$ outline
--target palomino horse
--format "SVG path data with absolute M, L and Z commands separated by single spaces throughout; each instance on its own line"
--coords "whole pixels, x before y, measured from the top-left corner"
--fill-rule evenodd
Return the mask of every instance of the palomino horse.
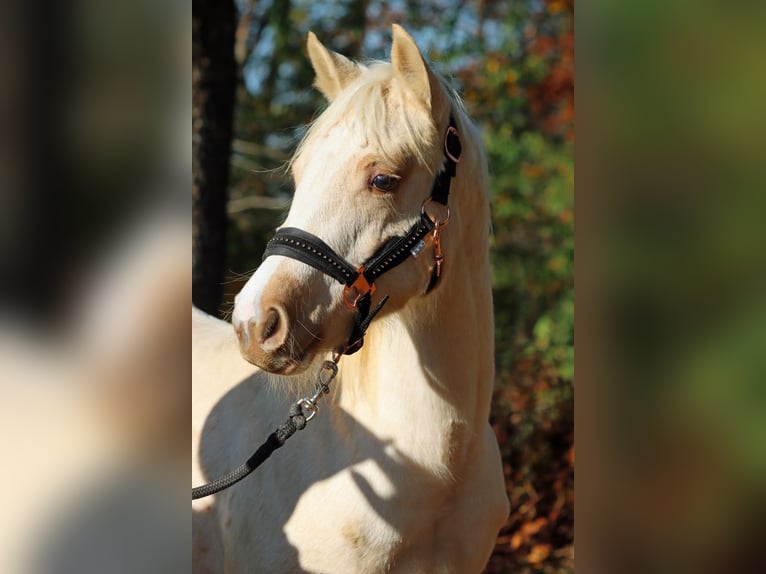
M 274 392 L 274 387 L 304 391 L 306 382 L 314 382 L 324 356 L 347 348 L 359 319 L 362 296 L 374 307 L 388 295 L 388 301 L 370 325 L 363 348 L 339 361 L 339 373 L 319 415 L 250 477 L 219 494 L 193 502 L 195 572 L 457 572 L 481 572 L 508 511 L 498 446 L 488 421 L 494 371 L 493 314 L 488 252 L 489 216 L 486 164 L 478 135 L 455 98 L 425 62 L 412 38 L 400 26 L 394 26 L 391 62 L 363 66 L 329 51 L 310 33 L 307 46 L 319 89 L 331 103 L 308 131 L 291 164 L 296 184 L 293 203 L 281 232 L 293 229 L 283 240 L 322 240 L 335 259 L 360 265 L 412 233 L 426 219 L 428 229 L 410 252 L 397 251 L 395 264 L 373 279 L 361 275 L 344 288 L 329 271 L 301 256 L 273 249 L 236 298 L 232 327 L 198 312 L 193 313 L 194 427 L 194 485 L 199 485 L 236 467 L 285 418 L 289 403 Z M 459 158 L 451 189 L 447 214 L 445 191 L 434 184 L 443 168 L 453 167 Z

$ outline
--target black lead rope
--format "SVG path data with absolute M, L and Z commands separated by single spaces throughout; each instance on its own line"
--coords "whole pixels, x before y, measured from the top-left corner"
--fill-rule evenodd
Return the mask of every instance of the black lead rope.
M 425 202 L 419 219 L 405 236 L 392 239 L 359 268 L 355 268 L 318 237 L 298 228 L 280 228 L 267 244 L 263 257 L 279 255 L 296 259 L 328 275 L 344 285 L 344 300 L 349 307 L 355 310 L 353 327 L 345 348 L 331 361 L 325 361 L 322 369 L 331 369 L 331 374 L 326 381 L 320 379 L 313 397 L 302 399 L 292 405 L 287 420 L 275 430 L 247 461 L 230 473 L 210 483 L 192 489 L 192 499 L 196 500 L 219 492 L 244 479 L 262 464 L 298 430 L 302 430 L 318 411 L 317 400 L 329 391 L 328 385 L 337 374 L 337 362 L 342 354 L 352 355 L 362 347 L 367 328 L 389 299 L 385 297 L 372 308 L 372 296 L 375 291 L 375 282 L 381 275 L 402 263 L 410 256 L 417 256 L 424 247 L 423 240 L 428 233 L 439 229 L 446 221 L 436 222 L 426 213 L 425 206 L 430 200 L 447 207 L 451 181 L 455 176 L 462 149 L 454 118 L 450 116 L 449 125 L 445 135 L 443 170 L 435 177 L 430 196 Z M 437 283 L 441 261 L 438 253 L 436 268 L 428 291 Z M 304 415 L 304 409 L 310 412 Z
M 305 428 L 307 420 L 299 403 L 295 403 L 291 407 L 288 419 L 273 432 L 269 436 L 266 441 L 262 444 L 248 460 L 235 470 L 212 482 L 192 489 L 192 499 L 194 500 L 215 494 L 235 484 L 245 478 L 267 460 L 275 450 L 282 447 L 287 440 L 298 430 Z
M 215 494 L 241 481 L 255 470 L 289 439 L 296 431 L 305 429 L 306 425 L 319 411 L 318 402 L 322 395 L 329 393 L 329 386 L 338 374 L 337 364 L 340 359 L 341 355 L 336 353 L 332 361 L 324 361 L 314 394 L 310 397 L 305 397 L 299 400 L 291 406 L 288 419 L 273 432 L 248 460 L 235 470 L 212 482 L 192 489 L 192 501 Z M 330 373 L 323 378 L 322 373 L 326 371 Z

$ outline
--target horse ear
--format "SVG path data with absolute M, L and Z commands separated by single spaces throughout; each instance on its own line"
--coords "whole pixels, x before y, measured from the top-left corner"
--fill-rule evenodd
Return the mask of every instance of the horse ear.
M 341 91 L 361 74 L 361 67 L 347 58 L 324 47 L 313 32 L 309 32 L 307 43 L 309 57 L 316 75 L 314 85 L 329 101 L 333 101 Z
M 425 104 L 428 110 L 435 114 L 443 99 L 438 79 L 428 66 L 414 40 L 399 24 L 392 24 L 393 38 L 391 60 L 395 75 L 400 82 Z

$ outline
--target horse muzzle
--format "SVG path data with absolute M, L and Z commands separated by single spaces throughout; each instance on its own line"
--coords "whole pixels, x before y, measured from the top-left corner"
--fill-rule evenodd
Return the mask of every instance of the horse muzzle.
M 276 374 L 287 375 L 296 374 L 306 368 L 316 350 L 318 339 L 310 330 L 302 326 L 296 328 L 297 321 L 292 320 L 285 306 L 278 303 L 271 303 L 263 312 L 245 319 L 234 317 L 232 321 L 239 343 L 240 352 L 244 359 L 264 370 Z

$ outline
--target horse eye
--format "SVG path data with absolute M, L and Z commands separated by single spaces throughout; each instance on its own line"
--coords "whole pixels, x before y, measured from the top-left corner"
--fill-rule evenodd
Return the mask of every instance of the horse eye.
M 393 191 L 396 187 L 400 179 L 392 175 L 382 174 L 378 174 L 371 180 L 371 184 L 373 188 L 379 191 L 389 193 Z

